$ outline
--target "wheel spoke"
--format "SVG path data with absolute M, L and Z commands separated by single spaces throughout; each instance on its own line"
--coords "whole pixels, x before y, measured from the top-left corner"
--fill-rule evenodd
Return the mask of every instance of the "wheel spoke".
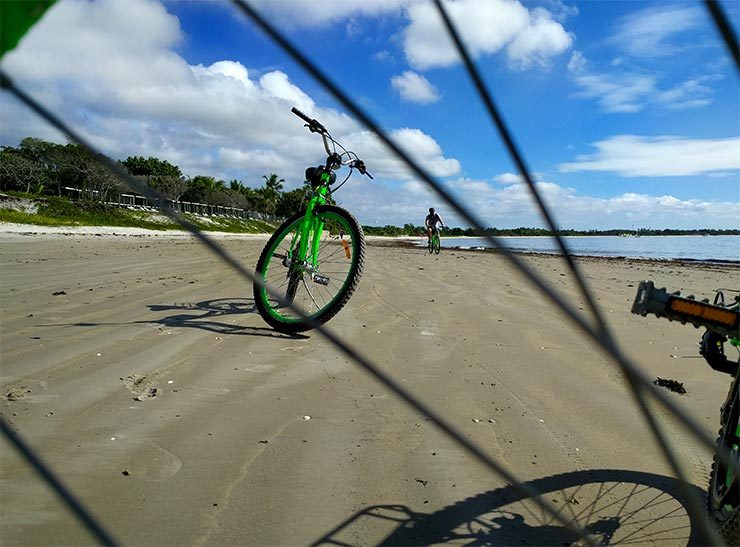
M 353 291 L 356 283 L 352 283 L 359 275 L 364 246 L 359 226 L 349 213 L 331 205 L 316 209 L 316 220 L 331 228 L 317 235 L 319 241 L 309 242 L 307 257 L 302 259 L 298 256 L 296 231 L 304 218 L 296 215 L 280 227 L 268 244 L 271 248 L 265 258 L 261 257 L 258 268 L 268 286 L 275 289 L 287 303 L 293 303 L 311 317 L 322 322 L 335 315 L 346 302 L 345 293 Z M 262 290 L 255 289 L 255 298 L 258 310 L 270 325 L 288 332 L 297 332 L 306 328 L 302 323 L 301 316 L 287 306 L 279 305 L 279 299 Z M 298 268 L 302 273 L 295 285 L 290 281 L 292 274 L 285 269 L 290 257 L 295 261 L 292 267 L 302 263 Z M 340 231 L 345 235 L 340 239 L 336 234 Z

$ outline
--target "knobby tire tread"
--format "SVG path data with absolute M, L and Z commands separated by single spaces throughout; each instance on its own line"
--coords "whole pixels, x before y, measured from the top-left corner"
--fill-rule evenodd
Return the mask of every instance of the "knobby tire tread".
M 728 546 L 740 545 L 740 506 L 736 507 L 730 516 L 723 520 L 718 518 L 718 513 L 721 510 L 714 507 L 713 494 L 715 480 L 721 480 L 716 475 L 718 471 L 718 458 L 715 452 L 713 458 L 706 497 L 706 511 L 710 522 L 714 523 L 719 533 L 727 543 Z M 740 380 L 740 374 L 733 381 L 731 389 L 731 396 L 728 400 L 729 403 L 737 404 L 737 397 L 738 383 Z M 718 449 L 723 442 L 726 429 L 734 425 L 728 421 L 728 423 L 722 425 L 718 433 L 717 444 Z
M 351 229 L 353 241 L 357 238 L 357 260 L 349 275 L 349 280 L 337 295 L 331 305 L 312 318 L 316 323 L 323 324 L 330 320 L 345 306 L 356 289 L 363 271 L 365 252 L 365 240 L 361 225 L 350 212 L 340 207 L 329 205 L 322 205 L 315 208 L 315 213 L 331 212 L 344 218 Z M 261 288 L 254 283 L 253 292 L 255 306 L 264 320 L 277 331 L 286 334 L 294 334 L 314 328 L 306 321 L 284 322 L 274 317 L 266 308 L 261 295 Z M 263 249 L 259 258 L 255 272 L 260 276 L 262 271 L 270 257 L 268 255 L 275 240 L 286 237 L 284 233 L 290 225 L 304 216 L 305 212 L 299 212 L 285 220 L 272 235 Z

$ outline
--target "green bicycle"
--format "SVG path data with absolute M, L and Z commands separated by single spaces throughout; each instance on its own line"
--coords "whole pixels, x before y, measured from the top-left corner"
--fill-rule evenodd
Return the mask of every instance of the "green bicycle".
M 431 237 L 428 242 L 428 250 L 430 254 L 434 253 L 439 254 L 441 249 L 441 245 L 440 238 L 438 230 L 434 229 Z
M 321 135 L 327 155 L 326 164 L 306 169 L 306 180 L 311 184 L 311 193 L 304 211 L 300 211 L 283 222 L 268 241 L 259 258 L 256 268 L 257 275 L 278 295 L 271 295 L 255 281 L 253 288 L 255 306 L 264 320 L 278 331 L 290 334 L 312 329 L 311 322 L 323 324 L 336 315 L 349 300 L 358 284 L 364 263 L 365 243 L 362 228 L 352 214 L 340 207 L 330 204 L 332 194 L 344 184 L 355 170 L 372 179 L 363 162 L 354 152 L 347 150 L 332 138 L 324 126 L 293 107 L 292 112 L 304 120 L 310 131 Z M 336 186 L 336 170 L 346 165 L 351 169 L 346 178 Z M 296 313 L 293 307 L 299 308 L 309 320 Z
M 707 300 L 699 301 L 692 296 L 682 297 L 679 292 L 669 293 L 663 288 L 658 290 L 652 281 L 641 281 L 631 312 L 644 316 L 649 314 L 705 328 L 705 332 L 701 339 L 699 352 L 712 369 L 727 374 L 733 378 L 726 398 L 720 409 L 720 427 L 716 451 L 712 465 L 706 499 L 707 516 L 714 524 L 728 545 L 740 545 L 740 477 L 736 472 L 740 464 L 740 359 L 735 362 L 725 355 L 724 343 L 729 341 L 730 345 L 740 349 L 740 291 L 730 291 L 738 293 L 733 302 L 725 303 L 723 290 L 717 290 L 713 304 Z M 717 456 L 721 451 L 729 456 L 729 462 Z

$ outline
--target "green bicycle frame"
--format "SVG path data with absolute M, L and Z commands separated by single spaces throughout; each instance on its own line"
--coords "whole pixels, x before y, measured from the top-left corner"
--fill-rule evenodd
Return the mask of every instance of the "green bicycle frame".
M 310 199 L 308 203 L 305 215 L 298 230 L 296 232 L 291 243 L 291 250 L 295 249 L 296 238 L 300 238 L 298 248 L 298 255 L 292 258 L 302 264 L 309 262 L 314 269 L 319 267 L 318 260 L 318 254 L 320 242 L 320 236 L 324 228 L 324 224 L 323 220 L 315 220 L 313 212 L 317 206 L 326 204 L 329 191 L 330 176 L 328 172 L 321 173 L 321 184 L 316 192 Z M 310 243 L 310 260 L 307 259 L 309 251 L 309 241 Z

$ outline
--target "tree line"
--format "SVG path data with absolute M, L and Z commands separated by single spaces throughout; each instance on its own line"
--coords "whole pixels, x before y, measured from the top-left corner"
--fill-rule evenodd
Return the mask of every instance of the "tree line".
M 76 143 L 59 144 L 28 136 L 16 147 L 0 146 L 0 190 L 14 190 L 39 196 L 50 195 L 63 196 L 65 188 L 73 188 L 85 199 L 104 202 L 117 195 L 129 191 L 117 177 L 112 173 L 86 148 Z M 175 201 L 187 201 L 219 206 L 234 207 L 279 217 L 289 216 L 299 209 L 305 195 L 306 186 L 290 191 L 283 191 L 284 179 L 273 173 L 262 176 L 261 187 L 253 187 L 235 179 L 227 182 L 208 175 L 185 176 L 177 165 L 154 157 L 130 156 L 117 162 L 129 173 L 155 190 L 167 199 Z
M 17 147 L 0 146 L 0 190 L 12 190 L 40 196 L 49 195 L 64 196 L 64 188 L 75 188 L 84 199 L 105 202 L 117 194 L 127 192 L 121 181 L 84 147 L 76 143 L 58 144 L 27 136 Z M 130 156 L 117 162 L 132 175 L 145 183 L 169 200 L 184 201 L 239 208 L 277 217 L 288 217 L 300 209 L 306 194 L 307 184 L 292 191 L 283 191 L 284 180 L 273 173 L 262 176 L 261 187 L 251 187 L 236 179 L 226 182 L 204 174 L 186 178 L 178 166 L 154 157 Z M 615 229 L 605 230 L 560 230 L 560 235 L 568 236 L 621 235 L 643 236 L 654 235 L 740 235 L 740 230 L 701 229 L 697 230 L 640 228 L 636 230 Z M 367 234 L 389 236 L 418 236 L 427 233 L 424 227 L 408 223 L 401 227 L 392 225 L 380 226 L 362 226 Z M 506 229 L 492 227 L 485 230 L 485 235 L 502 236 L 553 236 L 547 229 L 522 227 Z M 444 227 L 441 232 L 443 236 L 481 236 L 480 232 L 471 228 Z
M 651 236 L 682 235 L 740 235 L 740 229 L 661 229 L 642 228 L 635 230 L 610 229 L 606 230 L 585 230 L 565 229 L 558 232 L 561 236 Z M 446 237 L 478 237 L 482 235 L 501 236 L 544 236 L 551 237 L 555 234 L 548 229 L 522 227 L 514 228 L 500 228 L 490 227 L 482 232 L 473 228 L 445 227 L 440 228 L 441 236 Z M 426 234 L 426 229 L 422 226 L 417 226 L 409 223 L 401 227 L 391 225 L 379 226 L 363 226 L 363 231 L 368 235 L 393 236 L 418 236 Z

